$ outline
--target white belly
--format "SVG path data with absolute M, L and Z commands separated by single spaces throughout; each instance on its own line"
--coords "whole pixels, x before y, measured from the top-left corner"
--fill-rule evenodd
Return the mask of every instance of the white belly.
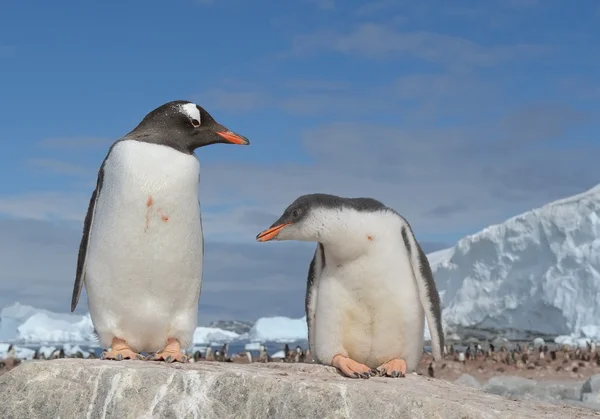
M 391 247 L 381 246 L 375 253 L 339 267 L 328 263 L 319 281 L 317 293 L 315 324 L 315 346 L 316 354 L 319 359 L 329 359 L 337 353 L 344 352 L 352 359 L 375 369 L 391 359 L 398 358 L 405 360 L 409 371 L 413 370 L 417 365 L 423 349 L 424 312 L 420 302 L 411 266 L 395 242 Z
M 91 317 L 103 347 L 109 346 L 113 337 L 125 339 L 137 351 L 159 351 L 164 345 L 168 337 L 178 338 L 184 347 L 191 343 L 197 320 L 197 311 L 201 285 L 203 252 L 202 229 L 198 197 L 199 163 L 195 155 L 187 155 L 167 147 L 128 140 L 116 144 L 104 166 L 104 178 L 94 217 L 86 263 L 85 283 Z

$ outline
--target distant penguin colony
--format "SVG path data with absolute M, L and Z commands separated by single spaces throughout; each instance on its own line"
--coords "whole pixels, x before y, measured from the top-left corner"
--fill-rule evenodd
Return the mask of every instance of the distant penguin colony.
M 435 361 L 442 357 L 443 337 L 439 297 L 427 258 L 415 238 L 408 222 L 394 210 L 371 198 L 346 198 L 324 194 L 312 194 L 298 197 L 269 228 L 257 235 L 256 239 L 261 242 L 272 240 L 292 240 L 317 242 L 315 253 L 309 267 L 305 303 L 309 348 L 319 362 L 335 366 L 347 377 L 366 378 L 376 374 L 402 378 L 408 371 L 414 371 L 422 354 L 425 316 L 428 322 L 432 339 L 432 351 Z
M 216 143 L 249 144 L 248 139 L 219 124 L 205 109 L 191 102 L 179 100 L 166 103 L 146 115 L 136 128 L 112 144 L 99 170 L 96 187 L 91 196 L 80 243 L 71 308 L 75 310 L 84 283 L 87 291 L 89 311 L 99 342 L 105 349 L 101 359 L 115 360 L 134 359 L 172 362 L 189 362 L 182 350 L 190 346 L 196 326 L 203 267 L 204 243 L 198 190 L 199 162 L 194 152 L 197 148 Z M 305 299 L 309 348 L 305 354 L 299 347 L 292 351 L 286 346 L 285 357 L 299 361 L 310 355 L 318 362 L 336 367 L 343 375 L 353 378 L 368 378 L 374 375 L 401 377 L 415 369 L 423 351 L 424 319 L 429 323 L 434 361 L 441 359 L 444 344 L 439 297 L 428 261 L 407 220 L 394 210 L 372 198 L 347 198 L 325 194 L 311 194 L 298 197 L 269 228 L 257 235 L 256 241 L 291 240 L 317 242 L 316 249 L 309 265 Z M 227 355 L 225 345 L 222 352 L 206 351 L 206 360 Z M 269 356 L 262 344 L 258 362 L 268 362 Z M 239 362 L 252 362 L 251 356 L 240 355 Z
M 249 144 L 249 140 L 218 123 L 205 109 L 193 103 L 179 100 L 167 103 L 148 113 L 134 130 L 112 144 L 99 170 L 96 189 L 92 193 L 84 223 L 72 299 L 71 312 L 76 308 L 83 283 L 87 289 L 89 311 L 99 341 L 104 348 L 111 348 L 103 354 L 103 359 L 142 359 L 140 352 L 155 353 L 148 359 L 169 362 L 186 362 L 187 358 L 180 350 L 191 345 L 196 323 L 202 276 L 204 245 L 198 190 L 199 176 L 199 162 L 194 153 L 194 149 L 216 143 Z

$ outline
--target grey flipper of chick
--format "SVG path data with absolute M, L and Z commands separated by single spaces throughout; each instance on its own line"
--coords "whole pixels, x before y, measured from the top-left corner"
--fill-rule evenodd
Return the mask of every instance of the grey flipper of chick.
M 325 261 L 324 248 L 323 244 L 318 243 L 312 260 L 309 267 L 307 282 L 305 304 L 305 309 L 307 322 L 309 346 L 311 354 L 315 354 L 314 345 L 313 329 L 316 306 L 317 291 L 318 287 L 316 285 L 325 266 Z
M 441 360 L 444 337 L 441 318 L 441 305 L 439 296 L 428 259 L 418 243 L 410 226 L 405 219 L 405 224 L 402 228 L 401 233 L 414 274 L 419 294 L 419 297 L 425 313 L 430 332 L 433 358 L 437 361 Z

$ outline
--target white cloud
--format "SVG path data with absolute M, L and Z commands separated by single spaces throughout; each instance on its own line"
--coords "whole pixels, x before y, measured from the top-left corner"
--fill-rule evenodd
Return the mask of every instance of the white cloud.
M 66 149 L 71 150 L 78 149 L 86 149 L 100 147 L 108 147 L 114 140 L 102 138 L 88 137 L 68 137 L 64 138 L 47 138 L 37 142 L 39 147 L 51 149 Z
M 0 196 L 0 214 L 6 215 L 17 218 L 26 218 L 36 220 L 50 220 L 54 219 L 72 221 L 82 221 L 93 189 L 88 194 L 48 191 L 30 192 L 13 195 Z
M 88 175 L 92 172 L 89 167 L 54 159 L 46 158 L 33 158 L 26 161 L 27 165 L 45 172 L 74 176 L 84 176 Z
M 450 68 L 459 69 L 474 66 L 494 66 L 505 62 L 538 57 L 550 51 L 549 47 L 544 45 L 526 44 L 485 46 L 464 38 L 427 31 L 401 32 L 388 25 L 376 23 L 362 23 L 348 31 L 324 30 L 294 37 L 291 50 L 283 56 L 304 56 L 316 53 L 331 51 L 349 55 L 356 55 L 369 58 L 386 59 L 418 59 L 441 64 Z
M 268 164 L 236 163 L 202 161 L 202 177 L 200 192 L 207 238 L 214 240 L 241 241 L 252 240 L 261 228 L 257 215 L 262 214 L 261 223 L 276 215 L 300 194 L 323 192 L 346 196 L 371 196 L 381 200 L 403 213 L 415 227 L 417 235 L 451 235 L 474 230 L 551 200 L 588 188 L 598 182 L 600 171 L 594 160 L 597 149 L 571 146 L 559 148 L 554 144 L 555 139 L 569 133 L 572 128 L 587 122 L 590 116 L 561 105 L 538 104 L 505 113 L 492 119 L 448 127 L 431 128 L 424 124 L 408 124 L 404 127 L 362 122 L 334 122 L 306 129 L 302 133 L 302 146 L 312 161 L 305 164 L 285 162 Z M 90 171 L 90 186 L 85 193 L 49 192 L 24 194 L 0 197 L 0 213 L 42 220 L 53 219 L 82 220 L 92 191 L 95 172 Z M 454 90 L 450 86 L 444 94 L 434 89 L 429 93 L 434 104 L 444 103 L 446 93 L 451 97 Z M 424 82 L 416 90 L 403 92 L 408 96 L 416 95 L 422 90 L 427 98 L 428 84 Z

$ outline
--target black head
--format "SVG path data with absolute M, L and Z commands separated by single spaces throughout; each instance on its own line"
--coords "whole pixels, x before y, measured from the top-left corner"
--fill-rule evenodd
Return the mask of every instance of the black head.
M 127 134 L 126 138 L 152 143 L 166 145 L 190 154 L 197 148 L 216 143 L 230 143 L 242 145 L 249 145 L 249 140 L 245 137 L 233 132 L 217 122 L 204 108 L 189 101 L 177 100 L 165 104 L 148 113 L 136 128 Z
M 341 210 L 347 208 L 359 211 L 372 212 L 387 208 L 380 202 L 371 198 L 347 198 L 334 195 L 317 193 L 313 194 L 302 195 L 286 208 L 280 218 L 272 224 L 270 228 L 260 233 L 256 236 L 257 241 L 268 241 L 276 238 L 280 240 L 285 240 L 289 237 L 296 240 L 312 238 L 314 231 L 320 227 L 312 224 L 318 223 L 320 224 L 327 223 L 330 216 L 337 210 Z M 293 225 L 298 228 L 288 228 L 285 234 L 278 236 L 284 228 Z M 312 220 L 307 220 L 312 213 Z M 299 232 L 302 225 L 303 231 Z

